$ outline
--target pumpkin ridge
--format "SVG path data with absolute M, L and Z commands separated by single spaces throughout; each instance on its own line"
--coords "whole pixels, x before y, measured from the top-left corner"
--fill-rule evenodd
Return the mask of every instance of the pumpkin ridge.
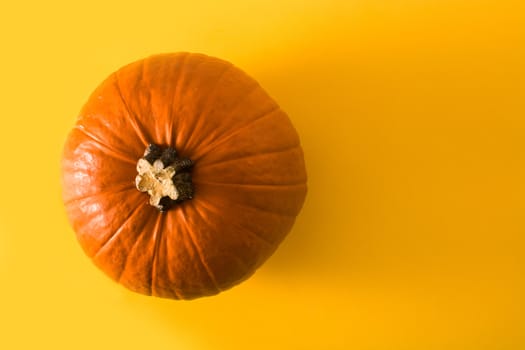
M 250 188 L 261 188 L 282 189 L 298 187 L 298 188 L 307 186 L 303 181 L 299 183 L 289 184 L 276 185 L 274 184 L 249 184 L 227 183 L 222 183 L 193 180 L 194 184 L 201 184 L 213 186 L 230 186 Z
M 266 245 L 270 247 L 274 246 L 275 242 L 270 241 L 266 238 L 262 236 L 258 233 L 241 225 L 233 223 L 231 224 L 235 226 L 240 230 L 245 231 L 251 234 L 252 236 L 261 241 Z M 222 215 L 221 210 L 211 205 L 205 205 L 202 203 L 208 203 L 201 200 L 200 204 L 203 208 L 220 216 Z M 202 213 L 197 209 L 197 206 L 194 206 L 195 211 L 202 217 L 203 217 Z
M 220 164 L 242 160 L 252 158 L 257 158 L 257 157 L 270 155 L 282 153 L 286 153 L 301 148 L 301 144 L 295 144 L 297 145 L 289 146 L 285 147 L 285 148 L 273 151 L 264 152 L 245 155 L 240 157 L 227 159 L 222 159 L 209 163 L 201 161 L 198 166 L 202 169 Z
M 185 66 L 184 65 L 190 54 L 189 52 L 185 52 L 180 55 L 181 56 L 179 66 L 177 69 L 178 73 L 176 79 L 173 80 L 177 82 L 173 90 L 173 94 L 174 98 L 170 99 L 168 114 L 169 116 L 173 116 L 173 106 L 178 100 L 174 97 L 177 97 L 178 92 L 180 83 L 180 78 L 184 72 L 180 69 Z M 169 125 L 166 125 L 166 141 L 165 139 L 166 144 L 171 144 L 177 146 L 177 134 L 172 133 L 174 129 L 177 130 L 173 126 L 174 122 L 178 122 L 178 118 L 171 117 Z M 172 139 L 175 135 L 175 140 Z
M 238 128 L 233 132 L 225 136 L 219 137 L 218 140 L 207 145 L 207 148 L 201 151 L 201 155 L 192 156 L 194 160 L 197 161 L 210 152 L 210 150 L 216 149 L 219 146 L 233 137 L 242 132 L 246 129 L 252 126 L 261 120 L 274 115 L 274 111 L 275 112 L 281 109 L 277 104 L 268 111 L 257 117 L 246 124 Z
M 246 205 L 242 203 L 238 202 L 229 201 L 227 205 L 232 205 L 232 204 L 239 207 L 239 208 L 243 208 L 253 210 L 257 212 L 261 212 L 266 214 L 273 215 L 286 218 L 295 219 L 296 215 L 293 215 L 285 213 L 278 212 L 267 210 L 257 207 Z M 201 199 L 200 201 L 202 202 L 205 200 Z
M 146 204 L 145 202 L 141 202 L 137 207 L 132 210 L 129 215 L 115 231 L 115 232 L 111 234 L 109 238 L 98 248 L 96 253 L 92 255 L 92 259 L 96 259 L 101 252 L 108 243 L 113 240 L 116 236 L 120 234 L 124 228 L 126 224 L 130 221 L 135 214 L 141 208 Z
M 124 162 L 129 163 L 135 165 L 135 161 L 123 154 L 109 146 L 103 142 L 96 136 L 91 133 L 85 129 L 84 125 L 75 125 L 73 129 L 77 130 L 88 138 L 92 140 L 96 147 L 100 150 L 102 150 L 111 155 L 115 158 Z
M 217 91 L 219 86 L 220 81 L 222 80 L 224 76 L 233 66 L 232 64 L 227 64 L 224 70 L 219 74 L 214 83 L 214 84 L 208 92 L 208 94 L 205 99 L 201 102 L 201 106 L 205 106 L 208 105 L 214 95 Z M 202 117 L 204 112 L 202 108 L 198 116 L 195 116 L 195 120 L 194 124 L 190 129 L 190 134 L 187 136 L 185 141 L 186 147 L 190 148 L 191 142 L 195 134 L 195 130 L 198 130 L 198 126 L 200 121 L 204 119 Z
M 204 269 L 208 275 L 209 279 L 211 280 L 213 284 L 216 289 L 217 293 L 221 291 L 221 290 L 213 272 L 211 270 L 208 265 L 205 261 L 200 247 L 196 242 L 195 238 L 192 233 L 193 229 L 188 223 L 186 218 L 186 214 L 182 206 L 181 209 L 178 213 L 184 223 L 186 227 L 185 231 L 189 241 L 197 255 L 199 259 L 200 264 L 204 267 Z
M 156 272 L 156 265 L 158 260 L 157 255 L 158 250 L 162 239 L 163 229 L 162 231 L 163 225 L 163 221 L 164 215 L 158 215 L 155 225 L 153 237 L 154 237 L 154 246 L 152 256 L 151 276 L 150 287 L 150 295 L 154 295 L 155 280 Z
M 103 196 L 108 194 L 109 193 L 115 194 L 118 193 L 125 192 L 129 190 L 135 190 L 133 183 L 128 184 L 128 183 L 121 182 L 120 184 L 122 188 L 114 190 L 113 186 L 107 187 L 102 191 L 70 199 L 69 198 L 66 202 L 65 200 L 63 205 L 68 206 L 75 202 L 86 199 L 93 198 L 99 196 Z
M 126 271 L 130 256 L 133 255 L 134 252 L 141 241 L 140 237 L 142 237 L 148 233 L 149 232 L 145 230 L 141 230 L 141 232 L 139 235 L 135 237 L 135 241 L 133 244 L 131 248 L 126 255 L 123 267 L 119 273 L 118 278 L 117 276 L 116 281 L 122 284 L 121 279 L 124 274 L 125 270 Z M 145 226 L 149 223 L 145 222 L 144 225 Z
M 139 110 L 139 113 L 134 114 L 135 118 L 134 119 L 136 127 L 141 131 L 148 145 L 153 140 L 159 140 L 163 137 L 159 133 L 159 129 L 155 127 L 151 130 L 153 135 L 147 135 L 143 128 L 148 129 L 148 123 L 154 123 L 154 120 L 157 116 L 152 113 L 152 108 L 147 108 L 150 112 L 146 114 L 142 111 Z M 148 57 L 145 59 L 140 61 L 140 67 L 138 76 L 137 80 L 140 93 L 147 93 L 147 100 L 151 107 L 151 90 L 143 88 L 148 77 L 148 64 L 152 59 L 152 57 Z M 144 116 L 148 116 L 152 119 L 145 121 L 146 126 L 140 123 L 141 119 L 141 115 L 145 120 Z M 134 90 L 133 93 L 132 98 L 136 98 L 136 93 Z
M 166 268 L 169 272 L 162 274 L 163 281 L 168 280 L 167 287 L 167 291 L 175 295 L 175 299 L 181 300 L 186 298 L 183 297 L 183 291 L 179 289 L 177 285 L 172 281 L 170 275 L 173 274 L 172 267 L 176 267 L 176 264 L 167 264 L 166 261 L 169 260 L 169 253 L 168 242 L 170 238 L 173 239 L 176 237 L 178 238 L 182 237 L 180 230 L 173 229 L 179 222 L 173 223 L 172 220 L 174 219 L 173 212 L 169 214 L 163 216 L 165 221 L 164 226 L 167 230 L 163 240 L 159 242 L 158 250 L 157 251 L 158 259 L 160 259 L 159 254 L 163 254 L 161 261 L 163 261 Z M 181 243 L 186 247 L 186 243 L 184 239 L 180 239 L 184 242 Z M 173 273 L 177 275 L 177 272 Z M 161 296 L 158 293 L 157 296 Z
M 179 122 L 179 118 L 175 116 L 173 105 L 174 105 L 175 101 L 179 101 L 180 99 L 181 82 L 184 71 L 183 69 L 187 62 L 191 54 L 189 52 L 183 53 L 182 58 L 181 58 L 177 68 L 178 72 L 176 80 L 176 85 L 173 90 L 173 96 L 169 97 L 170 102 L 169 115 L 171 121 L 170 126 L 170 134 L 165 141 L 169 144 L 173 143 L 174 146 L 178 146 L 177 139 L 177 133 L 173 133 L 174 127 L 174 122 Z M 173 140 L 173 136 L 175 136 L 175 140 Z
M 252 205 L 247 205 L 246 203 L 232 200 L 227 200 L 223 197 L 219 197 L 221 198 L 227 202 L 244 207 L 251 208 L 255 210 L 259 210 L 259 211 L 273 214 L 285 217 L 296 218 L 297 214 L 295 212 L 293 213 L 282 212 L 272 211 L 268 209 L 264 209 L 258 206 Z M 210 184 L 204 183 L 200 183 L 205 185 L 213 187 L 214 186 L 220 187 L 220 185 Z M 305 183 L 305 193 L 307 189 L 306 184 Z M 200 200 L 202 200 L 202 197 L 200 197 Z
M 157 132 L 156 127 L 153 131 L 155 135 L 147 134 L 146 130 L 148 129 L 147 122 L 142 123 L 142 119 L 148 114 L 144 114 L 140 109 L 136 111 L 134 109 L 133 113 L 134 118 L 130 118 L 135 122 L 135 125 L 144 137 L 144 140 L 149 144 L 152 139 L 157 139 Z M 139 73 L 137 78 L 136 83 L 139 89 L 140 93 L 147 94 L 146 96 L 147 100 L 151 103 L 151 91 L 148 89 L 143 89 L 146 74 L 146 65 L 151 59 L 151 57 L 147 57 L 146 59 L 140 61 L 140 67 L 138 70 Z M 136 98 L 136 89 L 134 89 L 130 97 L 131 99 Z M 149 113 L 149 117 L 156 117 L 151 113 Z M 149 121 L 153 123 L 153 118 Z M 132 110 L 130 107 L 129 109 L 130 113 Z M 120 89 L 120 83 L 119 86 Z
M 254 81 L 253 84 L 240 100 L 238 100 L 234 105 L 230 107 L 229 115 L 230 113 L 230 115 L 236 112 L 240 105 L 249 97 L 255 92 L 259 90 L 262 87 L 257 83 L 259 82 Z M 204 144 L 207 140 L 202 140 L 201 139 L 200 144 Z M 229 68 L 236 68 L 235 66 L 230 64 Z M 204 113 L 204 110 L 200 115 L 201 117 Z M 204 138 L 207 135 L 203 135 Z M 213 143 L 213 140 L 209 141 Z M 189 139 L 188 142 L 189 144 Z
M 193 74 L 197 71 L 196 68 L 200 66 L 206 62 L 206 56 L 202 55 L 188 53 L 188 58 L 184 59 L 179 68 L 181 73 L 178 79 L 177 85 L 175 91 L 175 97 L 172 99 L 180 104 L 182 104 L 185 99 L 182 93 L 184 90 L 181 86 L 185 84 L 187 79 L 187 76 Z M 187 73 L 186 70 L 190 55 L 198 59 L 196 64 L 192 68 L 194 72 Z M 184 140 L 180 142 L 187 148 L 188 142 L 188 136 Z M 188 134 L 192 134 L 195 130 L 191 127 Z M 177 135 L 178 136 L 184 133 L 178 132 Z M 227 63 L 231 66 L 231 63 Z
M 121 101 L 125 108 L 127 112 L 128 116 L 128 120 L 131 126 L 134 130 L 138 137 L 140 139 L 144 146 L 148 145 L 147 137 L 145 136 L 145 132 L 142 130 L 134 113 L 132 113 L 127 103 L 124 98 L 121 90 L 118 75 L 116 71 L 114 74 L 114 84 Z
M 236 262 L 238 265 L 242 266 L 242 268 L 245 272 L 235 280 L 226 281 L 226 289 L 230 287 L 232 283 L 235 284 L 247 278 L 255 272 L 254 265 L 246 262 L 245 260 L 240 258 L 237 254 L 229 255 L 229 258 Z M 201 212 L 198 210 L 196 205 L 193 202 L 192 204 L 194 211 L 204 222 L 208 222 L 208 220 L 205 220 Z M 274 244 L 268 244 L 270 247 Z
M 184 233 L 184 230 L 191 228 L 180 218 L 176 218 L 172 215 L 166 215 L 167 225 L 170 227 L 175 227 L 175 225 L 179 225 L 177 230 L 169 231 L 170 236 L 175 237 L 179 239 L 184 251 L 195 271 L 200 271 L 206 268 L 202 265 L 199 261 L 198 263 L 191 253 L 195 254 L 195 249 L 192 244 Z M 183 290 L 179 289 L 175 283 L 170 283 L 170 291 L 177 295 L 177 299 L 187 299 Z M 213 285 L 213 281 L 209 275 L 208 271 L 205 271 L 206 276 Z M 171 272 L 176 275 L 180 273 L 176 270 Z M 175 220 L 176 224 L 170 223 L 173 220 Z M 176 213 L 177 217 L 178 217 L 182 214 Z M 165 242 L 168 240 L 166 238 Z M 176 265 L 173 267 L 177 267 Z

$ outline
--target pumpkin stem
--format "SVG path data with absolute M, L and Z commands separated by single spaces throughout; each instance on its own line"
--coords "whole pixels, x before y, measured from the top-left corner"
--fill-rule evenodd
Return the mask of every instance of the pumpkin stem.
M 163 149 L 159 146 L 155 144 L 150 144 L 147 148 L 143 157 L 138 160 L 137 167 L 138 174 L 135 180 L 137 189 L 142 192 L 147 192 L 150 196 L 150 204 L 161 211 L 165 211 L 174 205 L 188 199 L 192 199 L 193 195 L 193 188 L 190 170 L 194 163 L 188 158 L 180 158 L 174 148 L 170 147 Z

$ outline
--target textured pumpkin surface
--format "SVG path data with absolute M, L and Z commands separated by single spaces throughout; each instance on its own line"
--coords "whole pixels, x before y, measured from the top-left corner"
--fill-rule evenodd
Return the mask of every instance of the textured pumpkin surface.
M 109 76 L 93 93 L 83 108 L 65 144 L 62 166 L 63 196 L 68 216 L 83 249 L 96 265 L 112 278 L 133 291 L 167 298 L 188 299 L 214 294 L 231 287 L 250 276 L 273 252 L 291 228 L 304 200 L 306 192 L 306 172 L 299 138 L 288 117 L 258 83 L 230 63 L 200 54 L 179 53 L 153 56 L 126 66 Z M 192 171 L 195 194 L 192 200 L 185 201 L 163 213 L 147 203 L 150 196 L 135 189 L 136 165 L 149 143 L 175 147 L 181 156 L 191 158 L 195 164 Z

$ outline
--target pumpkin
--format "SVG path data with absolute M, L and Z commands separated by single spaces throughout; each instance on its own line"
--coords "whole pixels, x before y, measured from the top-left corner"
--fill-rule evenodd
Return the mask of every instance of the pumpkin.
M 95 264 L 111 278 L 133 291 L 165 298 L 188 299 L 212 295 L 228 289 L 249 277 L 275 250 L 290 230 L 303 204 L 307 190 L 304 158 L 298 135 L 287 115 L 256 81 L 235 66 L 221 59 L 193 53 L 176 53 L 151 56 L 120 68 L 98 86 L 82 109 L 65 143 L 62 159 L 63 198 L 67 215 L 82 248 Z

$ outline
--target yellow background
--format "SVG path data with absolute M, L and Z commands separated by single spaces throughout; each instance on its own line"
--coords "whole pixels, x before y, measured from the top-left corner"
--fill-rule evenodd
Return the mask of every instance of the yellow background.
M 448 349 L 525 349 L 525 7 L 522 1 L 494 0 L 470 0 L 184 1 L 117 1 L 61 2 L 51 1 L 4 1 L 0 6 L 0 145 L 1 149 L 0 254 L 0 349 L 365 349 L 369 350 Z M 66 220 L 60 198 L 59 169 L 61 146 L 80 108 L 96 85 L 119 66 L 151 54 L 174 51 L 202 52 L 230 60 L 256 78 L 290 115 L 302 138 L 309 175 L 309 195 L 295 227 L 276 254 L 248 282 L 218 296 L 189 302 L 179 302 L 139 296 L 111 282 L 85 258 Z

